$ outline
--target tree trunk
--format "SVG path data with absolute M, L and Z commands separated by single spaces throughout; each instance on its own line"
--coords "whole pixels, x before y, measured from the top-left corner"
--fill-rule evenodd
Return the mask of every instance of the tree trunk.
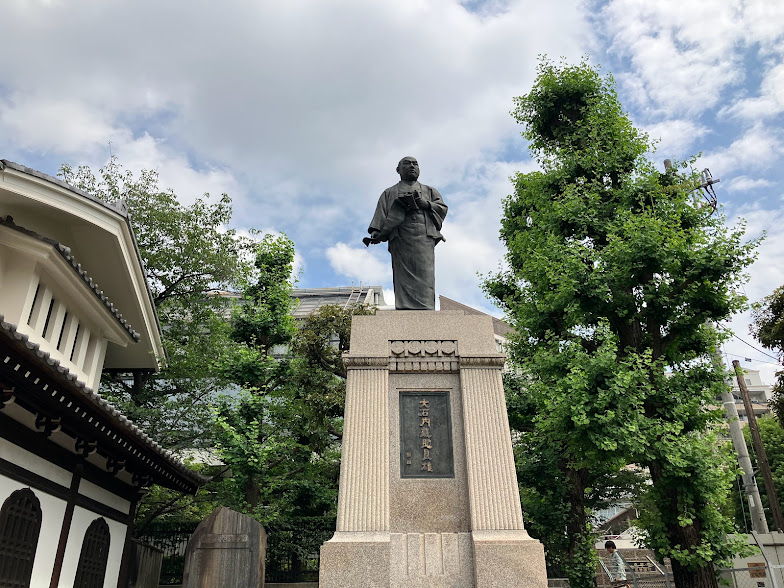
M 578 469 L 571 468 L 565 460 L 559 459 L 558 466 L 568 481 L 568 498 L 570 506 L 566 527 L 568 542 L 568 575 L 572 588 L 589 588 L 595 586 L 595 560 L 589 558 L 587 562 L 585 555 L 586 541 L 590 541 L 590 552 L 594 553 L 592 535 L 588 534 L 585 504 L 585 492 L 589 482 L 589 473 L 586 468 Z
M 673 488 L 664 477 L 660 463 L 653 461 L 649 465 L 652 483 L 663 495 L 669 512 L 665 513 L 665 504 L 660 505 L 661 511 L 667 520 L 665 521 L 670 545 L 679 545 L 684 549 L 690 552 L 701 544 L 701 527 L 697 519 L 693 524 L 684 527 L 680 525 L 677 519 L 677 513 L 683 512 L 685 505 L 679 505 L 678 493 L 677 488 Z M 693 570 L 687 568 L 674 559 L 670 559 L 676 588 L 719 588 L 717 576 L 712 565 L 708 564 Z
M 569 539 L 569 545 L 568 552 L 570 561 L 575 561 L 579 555 L 580 537 L 585 534 L 587 520 L 584 500 L 588 477 L 588 473 L 586 469 L 575 470 L 570 468 L 563 464 L 563 471 L 569 481 L 569 497 L 570 507 L 567 525 L 567 531 Z
M 718 580 L 714 570 L 710 567 L 702 567 L 692 571 L 680 565 L 675 560 L 671 560 L 672 565 L 674 581 L 676 588 L 718 588 Z
M 259 483 L 251 473 L 245 481 L 244 487 L 245 493 L 245 498 L 251 509 L 255 509 L 258 505 L 260 498 L 261 491 Z

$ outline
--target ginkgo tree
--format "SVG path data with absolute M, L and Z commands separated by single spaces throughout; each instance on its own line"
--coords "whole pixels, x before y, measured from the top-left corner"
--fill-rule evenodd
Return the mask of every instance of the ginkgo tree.
M 723 511 L 736 468 L 709 428 L 721 416 L 710 407 L 724 385 L 725 374 L 714 369 L 709 357 L 721 337 L 707 322 L 724 320 L 745 304 L 734 288 L 753 259 L 756 242 L 744 242 L 742 226 L 728 228 L 722 215 L 700 205 L 688 170 L 692 162 L 676 163 L 669 171 L 659 172 L 648 156 L 654 147 L 622 109 L 612 79 L 586 63 L 557 65 L 542 59 L 532 91 L 516 100 L 513 113 L 541 170 L 514 176 L 514 193 L 506 199 L 500 236 L 506 247 L 506 268 L 485 280 L 485 290 L 505 310 L 518 335 L 510 347 L 511 360 L 528 379 L 527 391 L 538 408 L 534 431 L 558 454 L 555 460 L 570 488 L 569 554 L 572 586 L 591 586 L 595 567 L 593 540 L 582 500 L 591 483 L 589 472 L 602 464 L 610 469 L 632 463 L 648 470 L 652 484 L 643 498 L 640 523 L 646 544 L 661 558 L 670 557 L 678 588 L 717 587 L 714 565 L 729 559 L 739 546 L 726 538 L 734 527 Z

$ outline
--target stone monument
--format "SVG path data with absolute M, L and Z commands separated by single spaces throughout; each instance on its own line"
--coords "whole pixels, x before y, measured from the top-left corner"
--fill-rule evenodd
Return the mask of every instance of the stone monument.
M 496 351 L 491 317 L 452 311 L 395 311 L 353 317 L 350 352 L 344 356 L 348 373 L 336 535 L 321 547 L 319 588 L 504 588 L 508 587 L 547 588 L 543 546 L 524 530 L 501 374 L 505 357 Z
M 224 507 L 219 507 L 211 515 L 201 522 L 191 537 L 186 548 L 183 588 L 217 588 L 223 587 L 264 588 L 266 544 L 266 533 L 260 523 L 251 518 Z

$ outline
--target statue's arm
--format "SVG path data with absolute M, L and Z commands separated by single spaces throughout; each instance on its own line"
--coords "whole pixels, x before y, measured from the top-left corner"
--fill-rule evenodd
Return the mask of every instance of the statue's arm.
M 388 211 L 388 201 L 387 194 L 388 190 L 385 190 L 382 194 L 379 199 L 372 219 L 367 230 L 371 237 L 363 237 L 363 242 L 367 247 L 370 244 L 376 244 L 386 240 L 389 236 L 384 234 L 384 228 L 387 223 Z
M 437 228 L 440 230 L 441 225 L 447 214 L 448 208 L 439 192 L 434 188 L 430 188 L 431 195 L 430 204 L 430 209 L 436 223 Z

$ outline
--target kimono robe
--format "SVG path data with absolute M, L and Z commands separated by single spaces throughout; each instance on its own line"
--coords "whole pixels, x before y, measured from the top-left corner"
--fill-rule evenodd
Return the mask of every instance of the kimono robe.
M 434 248 L 439 241 L 445 240 L 440 231 L 444 218 L 447 213 L 447 207 L 438 191 L 433 188 L 417 182 L 411 185 L 401 182 L 385 190 L 380 197 L 368 231 L 375 239 L 388 242 L 388 249 L 392 257 L 393 277 L 396 309 L 407 310 L 435 310 Z M 410 192 L 416 190 L 422 199 L 431 203 L 431 208 L 426 210 L 407 210 L 404 204 L 396 198 L 402 192 Z

